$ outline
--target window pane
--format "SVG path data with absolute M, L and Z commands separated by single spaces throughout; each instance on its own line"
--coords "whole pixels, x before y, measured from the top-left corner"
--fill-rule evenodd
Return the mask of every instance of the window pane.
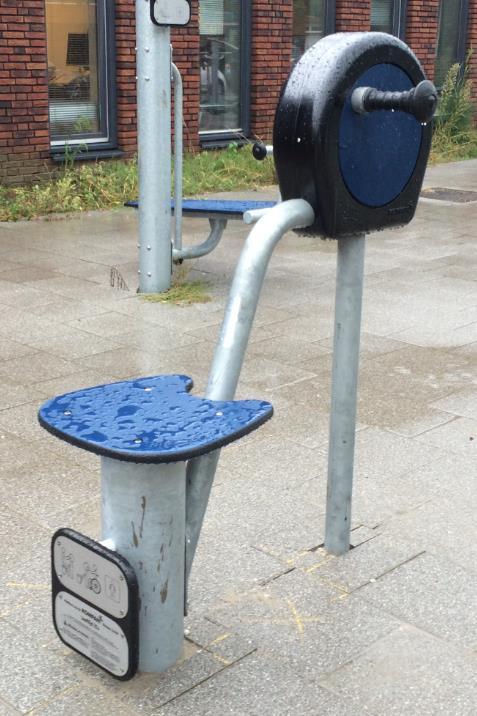
M 241 50 L 241 0 L 200 0 L 200 85 L 201 89 L 200 106 L 200 131 L 240 130 Z
M 451 65 L 458 61 L 459 26 L 461 2 L 457 0 L 441 1 L 438 47 L 437 52 L 435 74 L 435 81 L 438 86 L 443 84 L 445 76 Z
M 80 136 L 97 135 L 101 132 L 100 119 L 98 60 L 97 43 L 97 0 L 46 0 L 50 129 L 52 139 L 76 139 Z
M 294 64 L 305 51 L 323 37 L 325 33 L 325 4 L 326 0 L 295 0 L 293 8 L 293 41 L 292 60 Z
M 371 30 L 373 31 L 384 32 L 392 34 L 393 28 L 393 10 L 394 0 L 372 0 L 371 9 Z

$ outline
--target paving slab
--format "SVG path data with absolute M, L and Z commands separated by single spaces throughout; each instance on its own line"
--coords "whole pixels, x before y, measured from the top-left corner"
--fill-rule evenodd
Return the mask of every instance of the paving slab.
M 65 659 L 42 647 L 38 648 L 36 643 L 31 643 L 14 628 L 0 619 L 0 630 L 2 645 L 0 652 L 0 693 L 2 699 L 22 713 L 27 713 L 35 706 L 70 687 L 78 684 L 78 678 Z M 27 677 L 28 689 L 25 689 L 25 677 Z
M 386 611 L 402 620 L 442 638 L 451 644 L 475 651 L 477 647 L 477 574 L 471 573 L 443 556 L 425 553 L 385 574 L 374 582 L 363 586 L 359 592 L 360 596 L 376 608 Z
M 322 689 L 312 680 L 291 670 L 287 665 L 285 660 L 269 654 L 255 654 L 241 661 L 231 668 L 221 672 L 212 680 L 206 681 L 199 686 L 167 704 L 156 712 L 162 716 L 195 716 L 199 713 L 206 713 L 210 716 L 222 716 L 227 713 L 233 716 L 260 716 L 264 713 L 272 713 L 278 716 L 300 716 L 304 714 L 322 714 L 328 716 L 359 716 L 360 711 L 347 701 Z M 286 684 L 286 689 L 280 688 L 279 684 Z
M 393 616 L 373 607 L 361 598 L 350 595 L 339 586 L 320 579 L 314 574 L 295 569 L 282 575 L 260 588 L 245 592 L 210 614 L 210 619 L 218 621 L 245 638 L 253 638 L 272 653 L 287 654 L 287 662 L 299 673 L 317 681 L 320 674 L 331 672 L 361 652 L 369 643 L 395 629 L 400 621 Z
M 49 552 L 51 535 L 59 526 L 70 526 L 96 539 L 100 537 L 99 461 L 96 455 L 74 448 L 39 429 L 35 411 L 46 398 L 83 387 L 158 372 L 183 372 L 193 377 L 196 391 L 203 393 L 233 271 L 249 228 L 231 221 L 221 244 L 209 255 L 186 265 L 189 278 L 207 281 L 211 302 L 184 306 L 147 302 L 137 294 L 137 211 L 89 212 L 62 220 L 1 224 L 0 327 L 0 531 L 3 558 L 0 573 L 0 670 L 0 713 L 55 715 L 221 714 L 318 714 L 340 716 L 389 713 L 466 715 L 475 713 L 477 548 L 475 539 L 477 410 L 477 358 L 476 205 L 422 200 L 411 225 L 367 238 L 351 544 L 355 547 L 344 558 L 327 555 L 323 550 L 325 517 L 332 343 L 337 243 L 289 234 L 280 242 L 270 262 L 237 395 L 271 400 L 276 416 L 258 432 L 223 450 L 190 582 L 186 640 L 182 662 L 162 676 L 144 674 L 123 685 L 63 646 L 52 630 L 50 612 Z M 474 189 L 476 160 L 428 169 L 426 185 Z M 194 244 L 205 238 L 203 221 L 185 220 L 185 243 Z M 252 195 L 274 198 L 276 187 Z
M 344 697 L 363 713 L 381 716 L 385 713 L 413 716 L 433 716 L 437 714 L 454 714 L 458 716 L 470 716 L 475 713 L 475 705 L 477 698 L 477 686 L 475 678 L 476 662 L 475 657 L 466 656 L 446 643 L 427 633 L 404 624 L 388 635 L 372 644 L 360 657 L 352 661 L 330 676 L 320 680 L 320 685 L 340 697 Z

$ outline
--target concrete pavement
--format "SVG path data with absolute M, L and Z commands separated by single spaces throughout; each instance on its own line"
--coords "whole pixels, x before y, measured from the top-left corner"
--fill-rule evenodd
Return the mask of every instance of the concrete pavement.
M 0 224 L 0 530 L 3 558 L 0 573 L 0 714 L 119 716 L 154 714 L 162 716 L 248 716 L 253 714 L 347 716 L 394 714 L 471 716 L 476 713 L 477 695 L 477 369 L 477 199 L 464 203 L 421 199 L 415 220 L 407 228 L 371 235 L 367 240 L 352 541 L 355 548 L 343 558 L 330 557 L 322 549 L 324 519 L 336 244 L 289 234 L 281 241 L 271 262 L 239 388 L 239 396 L 271 400 L 276 416 L 256 433 L 223 451 L 192 576 L 183 662 L 161 676 L 143 674 L 121 685 L 62 645 L 51 626 L 49 583 L 49 542 L 56 527 L 70 526 L 93 537 L 99 537 L 99 465 L 96 457 L 53 438 L 37 426 L 36 411 L 43 400 L 58 393 L 113 380 L 164 372 L 181 372 L 193 376 L 197 392 L 203 391 L 231 277 L 248 228 L 231 221 L 221 244 L 212 254 L 194 262 L 189 277 L 208 280 L 212 302 L 187 306 L 151 304 L 136 295 L 136 213 L 132 210 L 86 214 L 58 220 Z M 427 186 L 477 191 L 477 160 L 428 169 Z M 186 220 L 186 243 L 198 242 L 205 235 L 202 221 Z M 111 267 L 124 279 L 120 288 L 110 286 Z M 276 190 L 263 190 L 253 197 L 274 196 Z

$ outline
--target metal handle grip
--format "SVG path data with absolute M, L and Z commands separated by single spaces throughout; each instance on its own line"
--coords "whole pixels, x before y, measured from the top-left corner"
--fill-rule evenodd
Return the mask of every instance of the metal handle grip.
M 261 142 L 256 142 L 253 144 L 252 151 L 253 157 L 257 160 L 261 161 L 265 159 L 269 155 L 273 154 L 273 147 L 270 145 L 266 145 Z
M 408 91 L 400 92 L 382 91 L 369 87 L 361 87 L 354 90 L 351 99 L 352 107 L 356 113 L 364 114 L 378 110 L 397 110 L 411 114 L 420 122 L 424 124 L 432 119 L 436 111 L 438 98 L 436 89 L 432 82 L 424 80 L 415 87 Z

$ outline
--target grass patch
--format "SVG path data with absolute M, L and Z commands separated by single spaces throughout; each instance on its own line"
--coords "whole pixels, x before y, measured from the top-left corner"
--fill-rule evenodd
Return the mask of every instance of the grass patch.
M 0 185 L 0 221 L 13 221 L 55 214 L 122 207 L 126 200 L 138 198 L 137 160 L 90 163 L 75 165 L 70 160 L 58 175 L 52 175 L 50 181 L 17 187 L 7 187 Z M 221 151 L 206 151 L 195 154 L 186 154 L 184 158 L 183 176 L 184 196 L 193 196 L 210 192 L 258 188 L 275 182 L 274 166 L 272 159 L 259 162 L 253 159 L 250 147 L 246 145 L 242 148 L 233 146 Z
M 477 131 L 474 125 L 475 106 L 472 100 L 472 84 L 469 78 L 469 66 L 471 54 L 469 54 L 464 65 L 455 64 L 450 68 L 445 78 L 441 93 L 438 111 L 435 121 L 435 126 L 430 160 L 432 164 L 475 158 L 477 157 Z
M 189 267 L 181 266 L 174 268 L 174 273 L 171 288 L 165 292 L 154 294 L 145 294 L 141 296 L 144 301 L 155 303 L 160 303 L 180 305 L 188 305 L 196 303 L 206 303 L 212 300 L 211 296 L 207 292 L 210 286 L 209 282 L 202 280 L 187 281 L 187 277 L 189 272 Z

